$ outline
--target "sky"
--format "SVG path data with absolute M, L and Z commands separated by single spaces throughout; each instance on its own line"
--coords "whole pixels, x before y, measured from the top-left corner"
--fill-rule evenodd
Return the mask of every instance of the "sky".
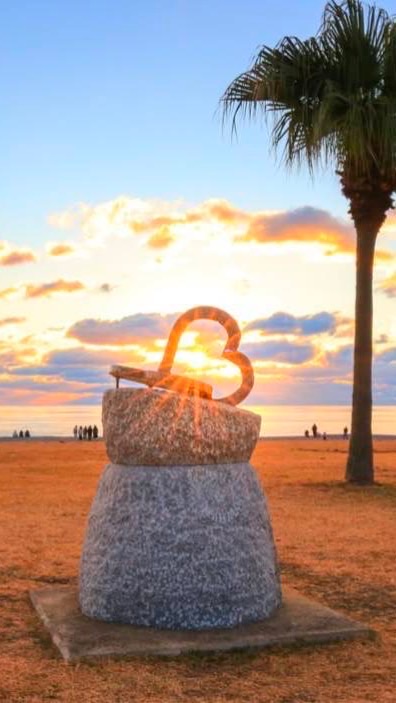
M 180 314 L 195 305 L 213 305 L 227 310 L 238 322 L 242 331 L 241 351 L 248 354 L 255 368 L 255 387 L 248 401 L 254 404 L 350 404 L 351 386 L 355 272 L 355 236 L 336 176 L 328 170 L 311 179 L 305 170 L 287 173 L 270 149 L 268 134 L 264 124 L 241 124 L 236 139 L 222 122 L 219 100 L 230 81 L 248 67 L 261 44 L 273 45 L 286 33 L 308 38 L 318 30 L 323 1 L 215 0 L 111 0 L 20 0 L 17 4 L 0 0 L 0 76 L 2 185 L 0 195 L 0 405 L 97 404 L 110 384 L 109 365 L 120 364 L 154 370 L 158 367 L 171 326 Z M 396 217 L 390 213 L 379 237 L 375 268 L 375 324 L 374 403 L 396 404 L 395 366 L 396 362 Z M 182 338 L 174 370 L 212 383 L 216 394 L 231 392 L 239 384 L 238 371 L 220 358 L 227 337 L 217 323 L 194 323 Z M 383 0 L 382 6 L 390 12 L 393 6 Z

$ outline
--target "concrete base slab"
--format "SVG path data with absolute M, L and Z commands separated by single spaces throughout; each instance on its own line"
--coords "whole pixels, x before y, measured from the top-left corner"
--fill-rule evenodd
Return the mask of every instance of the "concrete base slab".
M 235 649 L 298 645 L 303 644 L 318 644 L 343 640 L 372 637 L 374 633 L 370 628 L 301 595 L 292 589 L 283 587 L 283 604 L 274 615 L 262 622 L 225 629 L 194 631 L 179 630 L 175 631 L 108 623 L 91 619 L 83 615 L 79 609 L 77 588 L 69 586 L 47 588 L 29 592 L 34 607 L 51 635 L 53 641 L 66 661 L 71 662 L 98 657 L 113 657 L 148 655 L 174 656 L 192 652 L 217 652 Z

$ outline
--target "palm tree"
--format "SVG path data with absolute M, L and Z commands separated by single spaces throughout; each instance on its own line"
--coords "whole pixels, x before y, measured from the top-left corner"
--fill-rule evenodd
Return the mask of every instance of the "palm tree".
M 387 210 L 393 206 L 392 194 L 396 189 L 396 24 L 386 12 L 373 6 L 366 6 L 359 0 L 345 0 L 339 3 L 332 0 L 326 4 L 320 29 L 316 36 L 303 41 L 293 36 L 284 37 L 275 48 L 262 47 L 250 69 L 236 78 L 227 88 L 222 98 L 223 119 L 231 118 L 234 131 L 239 116 L 254 118 L 262 108 L 265 115 L 272 117 L 272 143 L 275 149 L 283 145 L 283 157 L 287 165 L 299 165 L 305 160 L 312 175 L 315 165 L 333 165 L 340 180 L 342 192 L 349 202 L 349 211 L 355 226 L 357 238 L 355 328 L 352 419 L 350 444 L 346 472 L 346 481 L 362 484 L 373 484 L 374 478 L 371 422 L 372 416 L 372 285 L 374 253 L 377 235 L 386 217 Z

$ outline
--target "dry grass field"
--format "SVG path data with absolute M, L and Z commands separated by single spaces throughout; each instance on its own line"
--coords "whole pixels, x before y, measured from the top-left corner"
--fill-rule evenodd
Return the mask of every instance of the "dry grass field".
M 173 658 L 137 658 L 65 665 L 29 603 L 28 589 L 75 581 L 86 516 L 106 457 L 103 443 L 17 441 L 0 443 L 0 700 L 9 703 L 58 701 L 68 703 L 185 703 L 267 702 L 276 703 L 396 702 L 396 441 L 376 442 L 376 475 L 379 485 L 367 489 L 343 484 L 346 442 L 331 440 L 266 440 L 260 443 L 252 459 L 268 496 L 284 582 L 319 601 L 372 626 L 379 634 L 375 640 L 284 650 L 238 652 L 218 655 Z

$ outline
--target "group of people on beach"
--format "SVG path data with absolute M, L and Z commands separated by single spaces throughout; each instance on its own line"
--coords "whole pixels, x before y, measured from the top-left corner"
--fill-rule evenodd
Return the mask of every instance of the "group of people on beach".
M 81 427 L 76 425 L 73 429 L 73 435 L 75 439 L 84 440 L 89 439 L 87 440 L 97 439 L 99 435 L 99 431 L 96 425 L 92 426 L 92 425 Z
M 325 432 L 324 431 L 321 435 L 318 431 L 318 428 L 316 424 L 317 423 L 314 423 L 311 429 L 312 433 L 312 437 L 315 438 L 322 437 L 323 440 L 327 440 L 327 433 Z M 346 425 L 343 429 L 342 437 L 347 440 L 348 438 L 348 428 Z M 309 429 L 305 430 L 304 435 L 307 438 L 311 437 L 310 436 Z
M 19 439 L 26 438 L 30 438 L 31 436 L 29 429 L 27 429 L 24 431 L 21 429 L 19 432 L 16 430 L 15 429 L 12 435 L 12 438 L 21 438 Z

